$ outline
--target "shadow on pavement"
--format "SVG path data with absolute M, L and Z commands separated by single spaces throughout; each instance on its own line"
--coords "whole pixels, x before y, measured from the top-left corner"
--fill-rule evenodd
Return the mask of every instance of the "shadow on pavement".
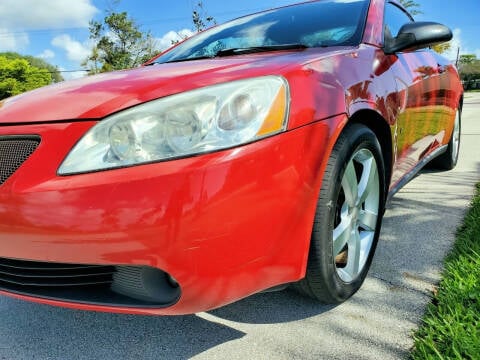
M 329 305 L 329 306 L 320 304 L 314 300 L 303 296 L 290 289 L 282 291 L 256 294 L 235 303 L 210 311 L 209 313 L 220 318 L 241 323 L 258 324 L 267 324 L 282 323 L 306 319 L 311 317 L 320 315 L 336 307 Z
M 194 315 L 173 317 L 127 315 L 87 312 L 51 307 L 46 305 L 33 304 L 12 299 L 0 298 L 0 310 L 2 314 L 0 322 L 0 359 L 187 359 L 221 344 L 244 337 L 244 333 L 224 325 L 208 321 Z M 8 308 L 9 315 L 4 312 Z

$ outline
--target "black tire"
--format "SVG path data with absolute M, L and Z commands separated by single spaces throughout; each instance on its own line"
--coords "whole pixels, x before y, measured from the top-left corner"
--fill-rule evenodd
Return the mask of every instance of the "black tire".
M 447 147 L 446 151 L 437 157 L 431 162 L 431 166 L 437 169 L 444 170 L 450 170 L 454 169 L 458 161 L 459 151 L 460 147 L 461 133 L 461 109 L 457 109 L 454 126 L 450 140 Z
M 371 263 L 379 236 L 384 209 L 385 199 L 385 175 L 383 158 L 379 143 L 374 133 L 367 127 L 360 124 L 352 124 L 345 128 L 335 145 L 327 164 L 319 197 L 313 227 L 307 269 L 305 278 L 295 284 L 295 288 L 304 294 L 323 303 L 333 304 L 343 302 L 355 293 L 362 285 Z M 348 243 L 342 249 L 347 249 L 337 254 L 334 253 L 334 239 L 338 248 L 344 238 L 361 243 L 360 236 L 353 238 L 357 233 L 366 232 L 367 227 L 370 246 L 363 256 L 363 260 L 358 265 L 358 274 L 352 274 L 350 279 L 346 270 L 351 268 L 349 261 L 356 261 L 356 255 Z M 378 181 L 368 182 L 371 194 L 376 192 L 378 196 L 369 195 L 363 204 L 357 197 L 360 206 L 351 208 L 345 192 L 353 186 L 348 185 L 348 179 L 356 178 L 358 189 L 363 188 L 359 186 L 358 176 L 366 173 L 371 174 L 372 179 L 377 177 Z M 362 165 L 363 158 L 367 159 L 376 165 L 377 175 L 373 174 L 372 166 Z M 343 232 L 345 219 L 350 219 L 351 230 Z M 377 211 L 375 219 L 364 216 L 368 211 L 372 213 L 376 207 Z M 359 222 L 361 218 L 369 222 L 373 226 L 365 226 Z M 350 176 L 346 175 L 347 170 Z

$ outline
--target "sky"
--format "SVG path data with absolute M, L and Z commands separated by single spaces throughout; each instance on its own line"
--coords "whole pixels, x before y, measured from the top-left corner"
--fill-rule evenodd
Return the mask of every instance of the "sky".
M 66 79 L 83 76 L 86 72 L 76 71 L 82 69 L 81 62 L 88 56 L 91 46 L 88 29 L 89 20 L 101 21 L 109 8 L 117 12 L 126 11 L 137 23 L 143 31 L 151 31 L 157 42 L 157 47 L 165 49 L 178 34 L 191 34 L 193 28 L 191 16 L 197 0 L 31 0 L 0 0 L 0 51 L 13 51 L 26 55 L 37 56 L 58 67 Z M 453 47 L 445 56 L 454 61 L 459 47 L 461 54 L 475 54 L 480 60 L 480 0 L 417 0 L 423 13 L 414 17 L 419 21 L 437 21 L 450 27 L 454 33 Z M 218 23 L 257 11 L 294 3 L 301 0 L 246 0 L 238 1 L 216 0 L 203 0 L 204 8 L 207 14 L 214 17 Z

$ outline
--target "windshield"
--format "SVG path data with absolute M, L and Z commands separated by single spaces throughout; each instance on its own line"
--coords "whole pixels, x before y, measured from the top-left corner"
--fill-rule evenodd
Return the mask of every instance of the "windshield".
M 243 17 L 210 29 L 191 38 L 160 56 L 156 61 L 161 63 L 199 58 L 213 57 L 220 53 L 233 55 L 223 50 L 269 47 L 273 49 L 279 45 L 294 45 L 306 47 L 319 47 L 349 45 L 358 45 L 361 41 L 368 4 L 368 0 L 325 0 L 300 4 L 272 10 Z

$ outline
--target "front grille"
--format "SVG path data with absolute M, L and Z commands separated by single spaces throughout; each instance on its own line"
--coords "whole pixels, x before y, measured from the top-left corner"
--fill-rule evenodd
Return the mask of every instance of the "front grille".
M 113 306 L 140 307 L 161 307 L 170 306 L 180 298 L 180 287 L 170 284 L 168 274 L 158 269 L 145 266 L 103 265 L 72 264 L 21 260 L 6 258 L 0 258 L 0 289 L 8 292 L 40 298 L 72 302 Z
M 36 149 L 40 142 L 40 138 L 33 136 L 8 136 L 4 137 L 0 137 L 0 186 L 19 168 Z

